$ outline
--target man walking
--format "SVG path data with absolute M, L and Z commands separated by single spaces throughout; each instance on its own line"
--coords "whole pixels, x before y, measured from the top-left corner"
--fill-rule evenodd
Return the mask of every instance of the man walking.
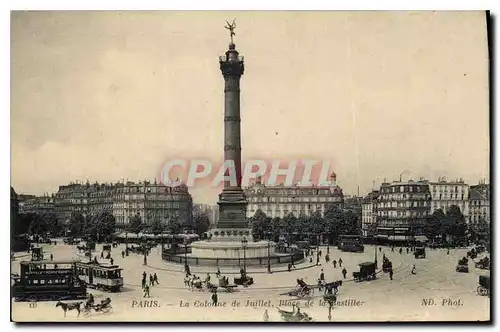
M 336 268 L 337 262 L 336 260 L 333 260 L 333 264 L 334 268 Z
M 157 283 L 155 284 L 159 285 L 158 278 L 156 273 L 154 273 L 153 279 L 154 283 L 152 284 Z
M 215 290 L 211 297 L 212 301 L 213 304 L 216 305 L 217 305 L 218 301 L 217 291 Z
M 150 287 L 147 285 L 145 285 L 144 290 L 144 297 L 148 297 L 149 299 L 150 295 Z
M 393 280 L 393 269 L 391 268 L 389 272 L 390 280 Z
M 343 268 L 342 272 L 344 279 L 346 278 L 347 274 L 347 270 L 344 268 Z
M 342 267 L 342 262 L 343 262 L 341 258 L 339 258 L 338 264 L 339 262 L 339 267 Z

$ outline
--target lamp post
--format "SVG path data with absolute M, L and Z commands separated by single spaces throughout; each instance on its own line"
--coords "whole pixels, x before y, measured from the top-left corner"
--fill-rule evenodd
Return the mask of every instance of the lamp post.
M 242 244 L 244 256 L 243 259 L 244 271 L 246 274 L 246 246 L 248 241 L 247 240 L 245 236 L 242 240 Z
M 184 247 L 185 251 L 184 254 L 185 262 L 187 265 L 187 248 L 188 240 L 186 237 L 184 240 Z
M 271 243 L 268 239 L 268 273 L 271 273 L 270 255 L 270 249 Z
M 375 268 L 378 269 L 377 258 L 377 247 L 375 244 L 375 258 L 374 262 L 375 264 Z

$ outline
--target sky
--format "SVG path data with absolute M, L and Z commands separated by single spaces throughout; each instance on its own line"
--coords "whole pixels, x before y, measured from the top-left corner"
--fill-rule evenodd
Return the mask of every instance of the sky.
M 444 175 L 449 180 L 461 178 L 472 185 L 489 176 L 489 101 L 486 20 L 483 12 L 134 12 L 13 12 L 11 16 L 11 182 L 16 192 L 38 194 L 57 192 L 58 186 L 73 181 L 110 182 L 159 178 L 162 167 L 168 160 L 198 158 L 223 161 L 223 81 L 217 58 L 227 50 L 229 39 L 224 20 L 236 19 L 235 47 L 245 58 L 245 72 L 241 79 L 242 159 L 306 159 L 328 160 L 344 193 L 364 195 L 385 180 L 424 178 L 434 180 Z M 202 186 L 190 189 L 196 203 L 215 204 L 219 190 Z

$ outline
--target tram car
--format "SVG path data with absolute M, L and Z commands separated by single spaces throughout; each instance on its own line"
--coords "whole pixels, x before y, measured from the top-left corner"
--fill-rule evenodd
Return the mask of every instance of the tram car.
M 76 267 L 77 261 L 20 261 L 20 275 L 13 279 L 14 283 L 12 286 L 12 297 L 17 301 L 53 301 L 66 300 L 85 299 L 87 294 L 85 284 L 78 277 Z
M 79 262 L 77 265 L 77 272 L 80 279 L 86 283 L 88 287 L 105 290 L 106 291 L 116 292 L 120 290 L 123 285 L 123 279 L 121 275 L 122 269 L 115 265 L 111 266 L 107 265 L 102 265 L 91 262 L 87 263 Z
M 425 258 L 426 256 L 425 247 L 416 247 L 414 253 L 414 257 L 417 259 L 421 258 Z
M 339 237 L 338 250 L 340 250 L 344 252 L 364 252 L 364 247 L 363 243 L 362 238 L 361 236 L 353 235 L 343 235 Z

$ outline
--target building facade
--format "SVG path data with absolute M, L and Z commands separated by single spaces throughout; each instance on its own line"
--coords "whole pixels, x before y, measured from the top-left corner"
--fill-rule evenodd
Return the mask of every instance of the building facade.
M 271 218 L 278 217 L 282 218 L 291 213 L 296 216 L 305 215 L 309 216 L 318 210 L 323 215 L 327 207 L 331 204 L 335 204 L 342 209 L 343 201 L 343 193 L 341 188 L 336 185 L 334 180 L 331 186 L 299 186 L 301 185 L 287 186 L 280 185 L 276 186 L 266 186 L 259 177 L 255 184 L 245 189 L 245 193 L 248 202 L 247 213 L 247 218 L 251 218 L 255 213 L 259 209 Z
M 362 232 L 363 236 L 367 237 L 371 236 L 375 236 L 377 232 L 377 214 L 378 208 L 377 200 L 379 192 L 374 190 L 370 193 L 363 199 L 362 206 L 362 212 L 361 216 L 362 226 Z
M 188 190 L 187 186 L 183 185 L 172 187 L 146 181 L 138 183 L 128 182 L 123 185 L 119 185 L 115 188 L 113 196 L 113 213 L 116 219 L 117 227 L 125 227 L 133 216 L 138 214 L 142 219 L 145 224 L 149 224 L 153 221 L 158 219 L 166 224 L 172 216 L 177 218 L 182 227 L 192 227 L 192 198 Z
M 431 208 L 430 212 L 431 214 L 440 209 L 445 213 L 451 205 L 455 205 L 459 207 L 464 216 L 468 221 L 469 209 L 469 185 L 465 183 L 462 179 L 456 181 L 448 182 L 443 179 L 440 179 L 436 182 L 429 182 L 429 189 L 431 196 Z
M 22 207 L 20 207 L 20 213 L 27 213 L 46 214 L 55 212 L 54 201 L 54 195 L 50 196 L 47 195 L 43 196 L 37 197 L 24 201 Z
M 419 236 L 423 235 L 423 228 L 426 217 L 430 214 L 431 204 L 431 195 L 429 191 L 429 186 L 427 181 L 410 181 L 406 182 L 400 182 L 384 183 L 381 185 L 377 201 L 377 237 L 391 241 L 405 241 L 410 240 L 415 236 Z
M 471 223 L 477 223 L 483 221 L 490 222 L 490 185 L 485 183 L 481 183 L 470 187 L 469 204 L 469 215 L 467 220 Z
M 188 227 L 192 225 L 192 198 L 186 185 L 171 187 L 147 181 L 136 183 L 131 181 L 124 183 L 116 183 L 112 184 L 104 183 L 84 184 L 74 183 L 59 187 L 59 191 L 54 196 L 54 207 L 58 220 L 68 223 L 72 213 L 80 213 L 84 215 L 93 215 L 107 211 L 115 216 L 117 228 L 123 228 L 128 224 L 131 217 L 138 214 L 146 225 L 157 219 L 166 222 L 170 218 L 175 216 L 179 221 L 182 227 Z

